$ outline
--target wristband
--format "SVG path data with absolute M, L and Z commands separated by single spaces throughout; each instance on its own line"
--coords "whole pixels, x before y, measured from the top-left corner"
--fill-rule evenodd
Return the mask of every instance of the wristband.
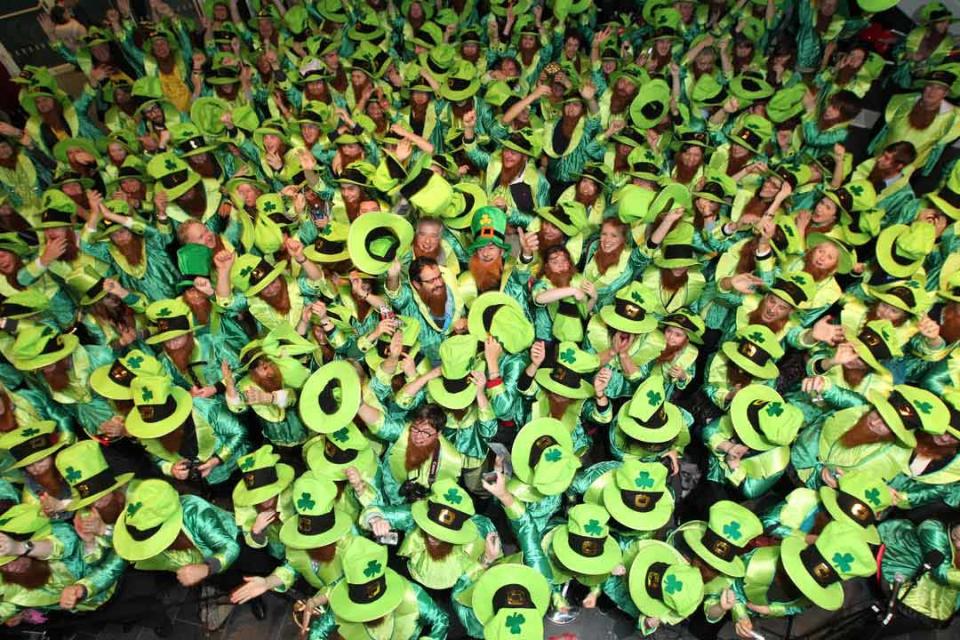
M 493 378 L 488 379 L 485 386 L 489 389 L 496 387 L 503 383 L 502 377 L 498 376 Z

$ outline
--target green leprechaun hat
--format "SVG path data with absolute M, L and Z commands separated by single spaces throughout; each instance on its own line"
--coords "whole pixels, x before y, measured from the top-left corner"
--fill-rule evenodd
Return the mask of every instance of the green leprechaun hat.
M 94 142 L 85 138 L 68 138 L 55 143 L 53 150 L 53 154 L 56 160 L 64 165 L 70 165 L 69 154 L 72 151 L 83 151 L 91 155 L 95 162 L 99 165 L 102 161 L 102 157 Z
M 487 206 L 488 201 L 486 193 L 482 186 L 471 183 L 459 183 L 454 185 L 450 201 L 445 209 L 440 215 L 443 219 L 444 225 L 453 230 L 462 230 L 470 227 L 474 217 L 474 213 L 481 208 Z
M 695 230 L 692 224 L 680 222 L 669 232 L 662 242 L 659 253 L 654 260 L 655 266 L 662 269 L 688 268 L 700 264 L 693 245 Z
M 471 496 L 452 479 L 441 479 L 432 485 L 430 495 L 414 503 L 411 508 L 411 514 L 418 527 L 427 534 L 437 539 L 456 545 L 463 545 L 478 539 L 479 534 L 475 524 L 470 518 L 476 513 Z
M 25 503 L 13 505 L 0 515 L 0 532 L 8 537 L 18 541 L 36 541 L 53 536 L 51 520 L 43 513 L 39 503 Z M 20 556 L 0 556 L 0 566 L 6 565 Z
M 804 536 L 789 536 L 783 540 L 780 549 L 781 562 L 789 578 L 804 596 L 816 605 L 829 611 L 839 610 L 843 606 L 844 595 L 842 581 L 854 578 L 871 576 L 876 570 L 877 563 L 867 542 L 855 526 L 835 520 L 824 527 L 814 544 L 806 544 Z
M 441 96 L 452 103 L 461 102 L 473 97 L 477 92 L 481 85 L 480 75 L 473 63 L 462 59 L 445 78 L 441 87 Z
M 516 563 L 503 563 L 494 566 L 483 572 L 474 585 L 471 595 L 471 607 L 478 620 L 485 628 L 485 637 L 490 637 L 488 630 L 500 633 L 500 628 L 509 633 L 501 637 L 508 638 L 542 640 L 542 619 L 548 609 L 551 597 L 549 584 L 543 575 L 531 567 Z
M 334 360 L 314 371 L 305 383 L 300 393 L 299 412 L 304 424 L 310 429 L 319 433 L 331 433 L 345 426 L 353 420 L 359 408 L 361 400 L 361 388 L 359 376 L 350 361 L 343 360 Z
M 916 446 L 915 431 L 920 430 L 936 435 L 943 434 L 950 420 L 949 410 L 944 402 L 932 392 L 909 385 L 895 385 L 887 397 L 876 391 L 868 392 L 868 400 L 878 412 L 886 425 L 902 443 L 910 447 Z
M 728 500 L 722 500 L 714 503 L 710 508 L 707 522 L 695 521 L 685 524 L 681 531 L 682 538 L 692 552 L 711 566 L 725 575 L 736 578 L 745 576 L 746 567 L 741 557 L 752 540 L 763 533 L 763 526 L 758 517 L 745 507 Z
M 593 390 L 592 384 L 586 379 L 586 375 L 595 372 L 599 367 L 599 360 L 597 356 L 581 350 L 574 342 L 565 341 L 560 343 L 557 349 L 557 356 L 552 368 L 542 368 L 538 370 L 535 376 L 536 383 L 546 390 L 567 398 L 576 399 L 585 399 L 591 397 Z
M 705 324 L 702 318 L 697 314 L 693 313 L 686 309 L 682 308 L 664 317 L 661 321 L 661 325 L 679 328 L 685 331 L 690 342 L 698 345 L 703 343 L 703 336 L 706 330 Z
M 140 376 L 131 381 L 131 391 L 134 403 L 134 407 L 128 414 L 125 420 L 125 427 L 128 433 L 137 438 L 150 439 L 164 436 L 182 425 L 191 414 L 193 406 L 192 397 L 187 390 L 174 385 L 171 379 L 165 376 Z
M 275 280 L 280 277 L 287 266 L 286 261 L 279 261 L 273 266 L 260 256 L 248 254 L 238 256 L 231 269 L 230 278 L 233 285 L 247 296 L 251 297 L 257 295 Z
M 522 609 L 500 608 L 495 615 L 484 624 L 483 631 L 485 640 L 539 640 L 544 637 L 543 614 L 536 610 Z
M 473 215 L 471 226 L 473 240 L 467 251 L 472 254 L 482 247 L 493 244 L 506 251 L 510 251 L 510 246 L 506 240 L 507 216 L 500 208 L 493 206 L 486 206 L 476 210 Z
M 349 622 L 368 622 L 386 616 L 400 605 L 409 587 L 405 579 L 388 567 L 388 552 L 386 548 L 364 537 L 357 537 L 352 539 L 345 551 L 343 562 L 344 578 L 330 590 L 329 603 L 336 617 Z
M 936 294 L 944 300 L 956 302 L 960 302 L 960 270 L 950 273 L 941 272 L 940 281 L 940 285 Z M 10 302 L 11 298 L 8 298 L 6 302 Z
M 738 392 L 731 403 L 729 417 L 734 430 L 741 442 L 753 451 L 762 452 L 778 447 L 788 446 L 794 441 L 803 422 L 803 413 L 795 406 L 786 402 L 776 390 L 763 384 L 754 383 L 745 387 Z
M 803 271 L 796 271 L 775 278 L 769 290 L 773 294 L 780 298 L 795 308 L 801 307 L 809 303 L 815 294 L 816 288 L 815 281 L 811 275 Z
M 185 158 L 212 151 L 217 148 L 217 145 L 208 144 L 202 133 L 196 126 L 191 123 L 175 123 L 170 126 L 170 129 L 174 144 L 180 156 Z
M 574 451 L 573 441 L 568 429 L 558 420 L 550 417 L 542 417 L 530 421 L 517 434 L 511 451 L 514 474 L 521 481 L 532 486 L 542 495 L 559 495 L 568 488 L 581 464 Z
M 201 181 L 201 176 L 190 168 L 186 163 L 172 152 L 165 152 L 154 156 L 148 163 L 146 169 L 149 176 L 159 184 L 166 193 L 171 202 L 182 196 Z
M 29 289 L 17 292 L 5 298 L 0 304 L 0 318 L 15 320 L 27 318 L 38 314 L 49 308 L 50 300 L 44 293 L 36 289 Z
M 503 147 L 531 157 L 536 157 L 540 155 L 541 147 L 539 138 L 531 128 L 525 128 L 514 132 L 501 143 Z
M 181 246 L 177 251 L 177 267 L 183 279 L 177 284 L 181 289 L 193 286 L 194 279 L 198 277 L 209 278 L 211 271 L 213 250 L 205 245 L 190 243 Z
M 350 257 L 356 267 L 363 272 L 373 275 L 380 275 L 388 270 L 392 262 L 407 253 L 411 245 L 414 235 L 413 227 L 406 219 L 394 213 L 382 212 L 371 212 L 358 217 L 350 226 L 347 243 Z
M 703 74 L 694 84 L 691 95 L 691 103 L 700 109 L 712 107 L 719 107 L 727 101 L 729 94 L 724 86 L 711 74 Z
M 168 482 L 158 479 L 149 479 L 141 482 L 128 494 L 126 507 L 117 520 L 114 531 L 113 544 L 118 555 L 129 562 L 136 562 L 145 560 L 159 554 L 168 548 L 178 536 L 183 522 L 183 513 L 179 494 Z
M 295 473 L 293 467 L 280 462 L 280 456 L 274 453 L 272 445 L 266 444 L 255 451 L 239 458 L 236 463 L 242 474 L 241 481 L 235 486 L 232 496 L 234 504 L 240 506 L 254 506 L 278 495 L 292 483 Z
M 954 221 L 960 221 L 960 168 L 955 164 L 946 180 L 939 190 L 926 196 L 930 203 L 934 205 L 937 209 Z
M 318 476 L 335 481 L 345 480 L 347 468 L 353 467 L 365 478 L 373 478 L 377 472 L 378 460 L 369 440 L 352 422 L 331 433 L 324 434 L 310 441 L 305 454 L 308 467 Z
M 348 260 L 350 255 L 347 246 L 347 242 L 349 231 L 349 225 L 338 221 L 330 220 L 326 225 L 318 230 L 317 239 L 304 249 L 304 254 L 309 260 L 321 264 L 329 264 Z
M 739 127 L 732 132 L 730 139 L 732 143 L 744 147 L 756 154 L 763 153 L 764 149 L 772 138 L 773 134 L 773 127 L 770 121 L 761 116 L 749 114 L 742 119 Z
M 154 376 L 164 376 L 164 369 L 158 360 L 152 356 L 138 349 L 134 349 L 126 354 L 117 358 L 110 364 L 99 367 L 90 374 L 90 386 L 96 393 L 110 400 L 129 400 L 133 398 L 131 384 L 134 378 L 141 375 Z
M 877 200 L 877 194 L 872 184 L 866 180 L 855 180 L 835 190 L 827 191 L 825 196 L 837 205 L 842 217 L 857 212 L 875 208 Z
M 617 427 L 629 437 L 640 442 L 656 444 L 668 442 L 675 438 L 683 427 L 683 419 L 677 406 L 666 401 L 663 379 L 661 375 L 651 375 L 638 386 L 630 400 L 617 415 Z
M 869 473 L 853 471 L 839 476 L 837 489 L 826 486 L 820 488 L 819 495 L 824 507 L 834 520 L 854 525 L 861 528 L 867 542 L 873 545 L 879 545 L 881 541 L 876 525 L 879 516 L 882 511 L 892 506 L 893 498 L 890 487 L 880 478 Z
M 37 421 L 13 430 L 4 434 L 0 438 L 0 450 L 6 450 L 14 460 L 11 469 L 19 469 L 50 456 L 68 444 L 67 440 L 58 432 L 54 421 Z
M 477 347 L 478 343 L 475 337 L 469 334 L 449 336 L 439 345 L 441 376 L 430 380 L 427 384 L 427 390 L 433 400 L 447 409 L 456 410 L 464 409 L 475 401 L 477 391 L 476 386 L 470 379 L 470 375 L 476 365 Z
M 70 272 L 64 279 L 67 289 L 73 294 L 74 298 L 79 300 L 81 306 L 90 306 L 103 299 L 107 294 L 103 287 L 104 276 L 99 273 L 90 265 L 84 265 Z
M 893 324 L 886 319 L 868 321 L 857 335 L 849 330 L 845 331 L 847 341 L 853 346 L 861 360 L 874 370 L 880 372 L 885 372 L 888 368 L 881 362 L 901 357 L 903 353 Z
M 856 261 L 856 257 L 852 250 L 846 245 L 847 237 L 846 232 L 836 227 L 825 233 L 810 233 L 806 238 L 806 245 L 808 252 L 821 244 L 828 243 L 832 243 L 836 248 L 838 252 L 838 260 L 836 271 L 841 274 L 846 274 L 851 271 Z
M 657 323 L 656 317 L 649 310 L 655 307 L 655 294 L 648 288 L 636 280 L 618 290 L 612 303 L 604 306 L 600 311 L 600 317 L 609 328 L 631 334 L 645 334 L 655 330 Z
M 936 230 L 932 224 L 922 221 L 916 221 L 910 225 L 897 224 L 887 227 L 879 234 L 876 245 L 876 259 L 882 269 L 888 274 L 897 278 L 908 278 L 918 271 L 926 258 L 932 251 L 936 243 Z
M 532 345 L 535 336 L 533 324 L 526 318 L 520 305 L 513 297 L 498 291 L 491 291 L 479 295 L 471 306 L 468 316 L 468 331 L 479 342 L 485 341 L 487 337 L 491 336 L 498 340 L 507 352 L 513 354 L 524 352 Z
M 667 486 L 667 467 L 659 462 L 642 462 L 634 458 L 627 458 L 616 470 L 611 472 L 612 477 L 607 480 L 602 492 L 603 506 L 622 527 L 634 531 L 658 531 L 669 523 L 674 511 L 674 498 Z
M 194 331 L 192 313 L 188 305 L 180 298 L 159 300 L 152 303 L 146 309 L 147 320 L 150 324 L 150 334 L 145 340 L 146 344 L 151 345 L 161 343 Z
M 292 498 L 296 516 L 288 518 L 282 525 L 279 536 L 281 543 L 290 548 L 300 550 L 313 549 L 333 543 L 346 535 L 352 529 L 352 522 L 348 516 L 334 506 L 337 493 L 336 485 L 330 480 L 318 477 L 309 473 L 299 477 L 293 484 Z
M 893 307 L 904 311 L 911 315 L 918 317 L 928 309 L 930 302 L 928 294 L 919 280 L 912 278 L 908 280 L 897 281 L 891 284 L 873 286 L 864 284 L 863 288 L 865 293 L 871 298 L 884 302 Z
M 752 70 L 748 70 L 734 76 L 730 81 L 729 88 L 730 94 L 737 98 L 741 105 L 755 102 L 766 99 L 772 96 L 774 92 L 774 88 L 767 82 L 764 76 L 764 72 Z
M 646 83 L 631 103 L 629 110 L 631 121 L 638 129 L 649 129 L 660 123 L 668 112 L 671 95 L 670 87 L 664 80 L 657 78 Z
M 76 511 L 94 503 L 102 497 L 124 486 L 134 477 L 134 473 L 126 473 L 116 476 L 104 458 L 99 442 L 92 440 L 83 440 L 61 450 L 56 456 L 55 464 L 59 473 L 71 488 L 71 499 L 66 508 L 71 511 Z
M 583 204 L 572 200 L 557 203 L 552 206 L 536 208 L 535 212 L 538 216 L 556 226 L 566 237 L 571 238 L 577 236 L 586 228 L 588 223 L 586 211 Z
M 804 83 L 798 83 L 793 85 L 779 89 L 771 98 L 767 104 L 766 109 L 767 116 L 774 124 L 780 124 L 800 115 L 805 112 L 804 97 L 808 89 Z
M 770 380 L 775 379 L 779 374 L 779 370 L 775 362 L 784 355 L 784 351 L 778 339 L 769 328 L 764 325 L 749 325 L 737 332 L 737 341 L 724 342 L 720 349 L 729 360 L 749 374 L 757 378 Z
M 622 559 L 621 550 L 615 539 L 611 536 L 608 524 L 609 514 L 603 507 L 590 504 L 579 504 L 569 510 L 567 523 L 560 525 L 553 530 L 551 548 L 558 561 L 568 570 L 585 575 L 602 575 L 611 571 Z
M 696 198 L 700 198 L 721 204 L 730 204 L 737 191 L 737 184 L 731 177 L 720 173 L 708 173 L 704 182 L 700 189 L 692 194 Z
M 59 189 L 49 189 L 44 192 L 41 203 L 40 222 L 33 225 L 35 229 L 44 229 L 76 226 L 77 204 Z
M 642 615 L 656 618 L 669 624 L 678 623 L 692 614 L 703 600 L 704 584 L 699 570 L 688 563 L 681 553 L 668 544 L 658 540 L 641 540 L 636 545 L 636 554 L 629 570 L 628 586 L 631 598 Z
M 20 371 L 35 371 L 57 362 L 71 355 L 79 345 L 79 339 L 74 333 L 60 334 L 53 328 L 47 325 L 30 325 L 20 330 L 7 356 L 11 364 Z

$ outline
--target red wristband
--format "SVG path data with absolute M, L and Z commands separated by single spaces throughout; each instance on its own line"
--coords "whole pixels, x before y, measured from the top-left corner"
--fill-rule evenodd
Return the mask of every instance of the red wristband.
M 486 384 L 486 388 L 489 389 L 493 388 L 499 385 L 503 382 L 501 377 L 495 377 L 487 380 Z

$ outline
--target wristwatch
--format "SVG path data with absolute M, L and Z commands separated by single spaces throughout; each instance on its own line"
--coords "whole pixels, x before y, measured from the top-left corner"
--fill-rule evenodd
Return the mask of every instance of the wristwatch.
M 23 542 L 23 553 L 20 554 L 20 556 L 27 556 L 31 553 L 34 548 L 34 544 L 30 541 Z

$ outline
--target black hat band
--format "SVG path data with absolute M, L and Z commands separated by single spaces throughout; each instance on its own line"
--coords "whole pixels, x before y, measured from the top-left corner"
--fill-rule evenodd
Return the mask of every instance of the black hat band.
M 551 435 L 542 435 L 532 443 L 528 458 L 528 466 L 531 468 L 535 467 L 540 460 L 543 454 L 546 449 L 557 444 L 557 442 Z
M 400 189 L 401 193 L 408 201 L 410 199 L 425 188 L 434 174 L 429 168 L 424 168 L 411 180 Z
M 128 535 L 135 541 L 140 542 L 144 542 L 158 533 L 163 523 L 147 529 L 141 529 L 129 524 L 126 525 Z
M 889 347 L 879 334 L 870 327 L 865 327 L 857 337 L 867 348 L 874 357 L 878 360 L 885 360 L 892 357 Z
M 706 134 L 703 132 L 697 131 L 685 132 L 679 136 L 681 143 L 697 143 L 706 144 Z
M 710 181 L 705 183 L 701 190 L 701 193 L 712 195 L 723 200 L 726 196 L 726 193 L 723 187 L 723 185 L 718 182 Z
M 663 600 L 662 584 L 663 578 L 670 565 L 662 562 L 654 562 L 648 568 L 644 580 L 645 589 L 650 597 L 656 600 Z
M 471 87 L 472 81 L 467 79 L 451 77 L 447 81 L 447 85 L 450 90 L 457 91 L 464 91 Z
M 35 436 L 10 448 L 9 452 L 16 460 L 20 461 L 37 452 L 52 447 L 55 443 L 50 433 Z
M 627 300 L 620 298 L 616 298 L 614 305 L 614 310 L 616 314 L 628 320 L 639 322 L 644 320 L 647 312 L 640 306 L 631 300 Z
M 738 345 L 737 352 L 758 366 L 763 367 L 771 358 L 769 353 L 748 340 L 745 340 Z
M 428 500 L 427 507 L 427 518 L 431 521 L 445 528 L 457 531 L 461 530 L 470 516 L 466 513 L 455 509 L 445 504 Z
M 724 561 L 729 562 L 744 552 L 744 548 L 735 545 L 729 541 L 721 537 L 711 529 L 707 528 L 702 537 L 701 541 L 704 546 L 710 553 Z
M 135 375 L 135 374 L 124 365 L 121 360 L 116 360 L 111 367 L 108 374 L 108 378 L 114 383 L 128 389 Z
M 640 491 L 620 490 L 621 501 L 631 510 L 640 513 L 648 513 L 654 510 L 663 495 L 663 492 L 644 492 Z
M 330 463 L 338 465 L 343 465 L 351 462 L 355 460 L 359 454 L 359 451 L 355 449 L 341 449 L 333 443 L 331 437 L 327 436 L 324 445 L 324 458 Z
M 96 282 L 85 292 L 85 296 L 90 299 L 96 298 L 103 290 L 104 282 L 104 278 L 101 278 Z
M 250 491 L 266 486 L 278 483 L 277 471 L 275 467 L 271 466 L 244 472 L 242 477 L 245 488 Z
M 915 430 L 922 427 L 922 423 L 918 414 L 915 408 L 898 390 L 893 390 L 886 401 L 891 405 L 906 427 L 911 430 Z
M 565 208 L 558 204 L 550 210 L 550 214 L 562 224 L 567 225 L 572 225 L 571 219 Z
M 261 282 L 273 271 L 273 267 L 263 259 L 261 258 L 250 274 L 248 279 L 250 287 L 257 285 Z
M 401 244 L 399 239 L 393 229 L 388 227 L 380 227 L 370 231 L 365 238 L 366 252 L 374 259 L 381 262 L 392 262 L 395 258 L 400 248 Z M 385 239 L 390 239 L 390 246 L 379 254 L 374 253 L 372 247 L 373 243 Z
M 581 375 L 558 363 L 556 363 L 550 373 L 550 379 L 558 383 L 563 386 L 573 390 L 579 390 L 581 382 Z
M 183 169 L 166 175 L 161 178 L 160 181 L 164 188 L 171 189 L 187 182 L 189 178 L 189 169 Z
M 695 333 L 697 332 L 697 328 L 691 320 L 686 316 L 682 314 L 670 314 L 664 320 L 664 322 L 669 324 L 676 325 L 688 332 Z
M 449 393 L 455 394 L 463 391 L 467 389 L 470 383 L 470 379 L 468 375 L 463 377 L 454 379 L 441 378 L 443 388 Z
M 61 223 L 67 225 L 71 225 L 73 222 L 71 213 L 54 209 L 46 209 L 41 216 L 41 223 Z
M 666 425 L 668 418 L 665 407 L 665 403 L 661 403 L 658 409 L 645 421 L 634 418 L 638 425 L 644 428 L 651 429 L 658 429 Z
M 335 377 L 330 379 L 319 393 L 317 399 L 318 404 L 322 411 L 327 414 L 335 414 L 339 409 L 340 403 L 333 393 L 337 390 L 341 388 L 341 380 Z
M 492 600 L 494 612 L 504 608 L 534 608 L 532 597 L 528 589 L 522 585 L 514 583 L 501 586 L 494 594 Z
M 803 565 L 808 572 L 821 587 L 827 587 L 832 584 L 839 583 L 841 579 L 832 566 L 826 560 L 815 544 L 811 544 L 798 554 Z
M 876 522 L 876 517 L 874 511 L 864 502 L 855 496 L 839 490 L 837 492 L 837 503 L 841 510 L 859 525 L 865 527 L 872 525 Z
M 954 207 L 960 207 L 960 194 L 947 186 L 943 186 L 939 191 L 937 195 L 946 203 Z
M 427 56 L 427 65 L 430 70 L 436 74 L 442 75 L 442 74 L 446 73 L 446 69 L 434 60 L 433 56 Z
M 792 299 L 795 305 L 798 305 L 803 302 L 807 301 L 808 297 L 804 291 L 795 283 L 778 277 L 774 282 L 772 289 L 783 291 Z
M 332 508 L 329 512 L 319 515 L 308 515 L 298 514 L 297 531 L 303 535 L 318 535 L 330 530 L 335 525 L 335 512 Z
M 84 499 L 111 488 L 116 482 L 116 477 L 108 466 L 98 473 L 85 480 L 79 482 L 73 486 L 80 498 Z
M 748 128 L 744 128 L 737 134 L 736 139 L 744 143 L 748 148 L 757 149 L 762 145 L 762 137 L 754 131 Z
M 3 531 L 2 533 L 15 540 L 19 542 L 25 542 L 31 539 L 36 532 L 37 531 L 19 533 L 15 532 Z
M 316 252 L 322 255 L 336 255 L 342 252 L 346 246 L 344 242 L 328 240 L 321 237 L 319 237 L 314 244 L 314 248 Z
M 646 162 L 638 162 L 632 166 L 633 171 L 638 172 L 646 173 L 654 175 L 659 175 L 660 171 L 660 167 L 652 163 Z
M 205 146 L 205 142 L 201 136 L 197 136 L 186 140 L 179 144 L 178 148 L 180 152 L 185 153 L 191 152 Z
M 353 584 L 347 583 L 348 595 L 351 601 L 360 604 L 369 604 L 381 598 L 386 593 L 386 576 L 382 574 L 379 578 L 363 584 Z
M 604 549 L 607 539 L 582 536 L 569 532 L 568 535 L 568 543 L 571 549 L 579 555 L 589 558 L 599 557 L 604 553 Z
M 177 410 L 177 403 L 173 394 L 170 394 L 164 403 L 156 405 L 151 404 L 138 406 L 137 409 L 142 420 L 147 423 L 156 423 L 168 418 Z
M 124 166 L 119 169 L 118 173 L 118 177 L 120 180 L 133 178 L 142 180 L 143 176 L 140 170 L 133 166 Z
M 662 251 L 662 254 L 665 259 L 691 259 L 695 257 L 694 249 L 691 245 L 683 244 L 672 244 L 664 247 Z
M 0 318 L 9 318 L 13 316 L 27 314 L 34 312 L 37 309 L 14 303 L 4 302 L 0 304 Z
M 185 316 L 177 316 L 166 318 L 158 318 L 155 322 L 157 330 L 154 335 L 170 331 L 185 330 L 190 330 L 189 319 Z

